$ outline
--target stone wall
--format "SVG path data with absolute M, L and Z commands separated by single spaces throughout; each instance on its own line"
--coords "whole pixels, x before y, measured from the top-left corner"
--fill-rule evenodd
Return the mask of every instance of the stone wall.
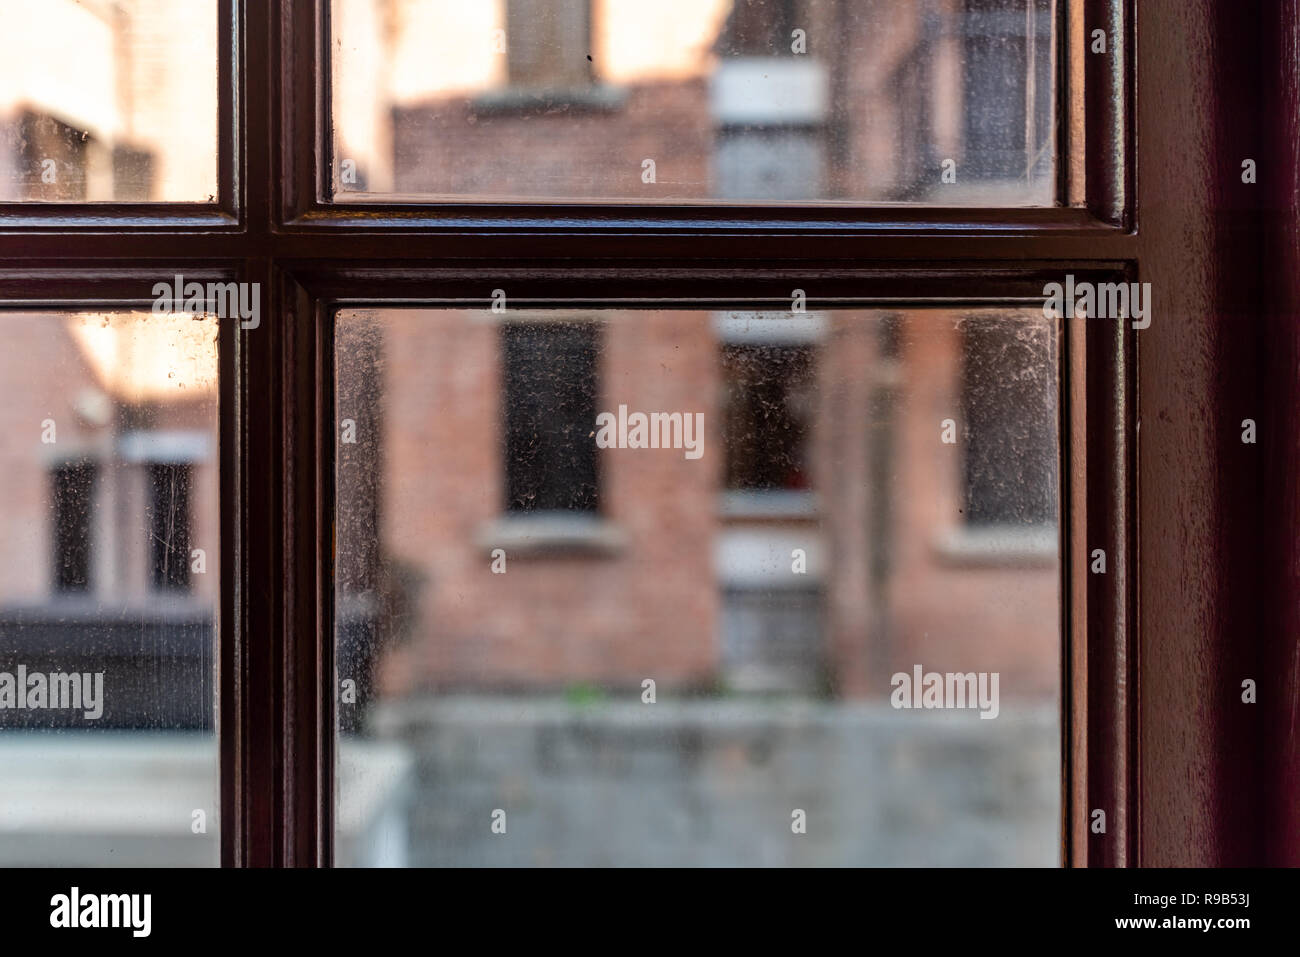
M 982 721 L 975 712 L 895 711 L 885 703 L 853 704 L 751 700 L 628 702 L 468 696 L 389 703 L 375 713 L 371 732 L 403 740 L 415 761 L 409 822 L 410 865 L 879 866 L 1056 865 L 1059 859 L 1060 745 L 1056 709 L 1052 704 L 1004 702 L 998 719 Z M 806 811 L 807 833 L 792 834 L 793 810 Z M 506 811 L 506 834 L 492 833 L 495 809 Z

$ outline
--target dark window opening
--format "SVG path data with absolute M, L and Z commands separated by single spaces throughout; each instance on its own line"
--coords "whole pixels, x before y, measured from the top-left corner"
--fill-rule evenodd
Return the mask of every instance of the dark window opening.
M 968 0 L 964 19 L 964 55 L 966 75 L 964 122 L 964 159 L 961 165 L 962 176 L 988 180 L 1012 180 L 1026 178 L 1049 159 L 1052 124 L 1050 96 L 1052 72 L 1050 49 L 1051 8 L 1047 0 L 1036 0 L 1028 5 L 1022 0 Z
M 796 28 L 809 26 L 807 17 L 800 18 L 802 4 L 794 0 L 741 0 L 735 3 L 720 37 L 719 50 L 725 55 L 770 56 L 777 52 L 789 50 L 791 33 Z
M 1055 361 L 1054 335 L 1049 324 L 1008 317 L 966 319 L 962 325 L 963 360 L 961 409 L 964 425 L 964 519 L 969 526 L 1051 525 L 1056 520 L 1056 401 L 1051 380 L 1043 374 Z
M 190 561 L 189 496 L 191 469 L 188 464 L 152 464 L 150 468 L 151 500 L 150 533 L 151 583 L 155 589 L 186 590 L 190 587 Z
M 46 201 L 85 201 L 89 190 L 87 176 L 93 139 L 88 132 L 77 129 L 48 114 L 28 112 L 23 114 L 19 123 L 18 141 L 20 145 L 19 156 L 25 187 L 23 199 Z
M 595 440 L 597 328 L 591 323 L 508 323 L 503 330 L 504 363 L 506 510 L 513 512 L 556 511 L 596 511 L 598 507 L 598 482 Z
M 506 40 L 510 85 L 534 88 L 563 88 L 584 87 L 592 83 L 590 0 L 508 0 Z
M 727 345 L 722 350 L 724 385 L 723 413 L 726 454 L 726 488 L 736 490 L 805 490 L 811 487 L 808 462 L 808 442 L 813 414 L 813 348 L 805 346 Z
M 54 586 L 56 592 L 83 592 L 91 590 L 91 530 L 93 491 L 97 470 L 92 464 L 67 464 L 53 469 L 52 478 Z

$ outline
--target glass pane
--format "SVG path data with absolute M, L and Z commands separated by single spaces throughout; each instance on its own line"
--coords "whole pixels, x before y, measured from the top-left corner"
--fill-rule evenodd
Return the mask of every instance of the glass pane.
M 217 194 L 217 0 L 2 0 L 4 27 L 0 32 L 0 201 L 61 201 L 214 202 Z
M 373 0 L 332 0 L 333 182 L 336 200 L 701 201 L 891 203 L 1008 206 L 1053 205 L 1055 162 L 1055 0 L 692 0 L 412 0 L 384 5 Z
M 218 864 L 218 754 L 214 729 L 215 626 L 219 589 L 216 320 L 200 316 L 135 313 L 9 313 L 0 314 L 8 346 L 0 356 L 4 427 L 0 431 L 0 534 L 6 546 L 0 579 L 0 866 L 183 866 Z
M 1058 864 L 1060 803 L 1057 324 L 1034 309 L 839 311 L 799 314 L 597 310 L 581 311 L 347 310 L 337 316 L 337 647 L 339 738 L 337 862 L 354 865 L 1048 865 Z

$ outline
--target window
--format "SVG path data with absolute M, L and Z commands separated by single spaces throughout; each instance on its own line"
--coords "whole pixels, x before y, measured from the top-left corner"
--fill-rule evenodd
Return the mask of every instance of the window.
M 729 11 L 720 43 L 723 52 L 730 55 L 752 56 L 765 54 L 790 37 L 792 32 L 803 24 L 807 24 L 816 5 L 795 0 L 773 0 L 769 2 L 735 4 Z
M 1055 520 L 1056 436 L 1057 407 L 1052 383 L 1038 374 L 1048 357 L 1055 355 L 1052 332 L 1048 324 L 1026 325 L 1008 317 L 972 317 L 962 323 L 962 414 L 967 430 L 964 463 L 964 521 L 971 526 L 1030 526 L 1048 524 Z M 1006 462 L 1019 462 L 1017 481 L 1007 481 Z
M 802 852 L 819 863 L 905 863 L 910 853 L 957 863 L 974 851 L 965 829 L 1015 828 L 1017 843 L 982 859 L 1001 864 L 1054 863 L 1059 839 L 1050 795 L 1060 767 L 1053 755 L 1060 656 L 1056 552 L 1037 568 L 953 568 L 945 555 L 921 547 L 961 516 L 955 493 L 930 511 L 909 500 L 909 489 L 959 487 L 961 463 L 936 440 L 900 426 L 936 403 L 955 403 L 963 374 L 959 313 L 914 308 L 890 319 L 871 310 L 830 310 L 810 315 L 612 308 L 498 322 L 489 308 L 343 310 L 338 342 L 378 344 L 336 353 L 339 433 L 367 395 L 384 426 L 373 447 L 385 450 L 375 472 L 358 468 L 368 449 L 339 460 L 336 562 L 349 570 L 336 602 L 336 671 L 359 692 L 341 710 L 339 747 L 351 784 L 339 782 L 336 838 L 344 863 L 672 863 L 727 864 L 790 863 L 797 850 L 786 842 L 740 848 L 726 826 L 713 780 L 727 780 L 726 816 L 757 822 L 769 803 L 804 799 L 834 806 L 884 772 L 874 748 L 914 763 L 911 775 L 877 798 L 899 816 L 891 834 L 848 811 L 827 822 L 836 839 Z M 979 739 L 980 770 L 949 783 L 920 742 L 947 739 L 938 725 L 886 731 L 888 676 L 909 671 L 918 659 L 1000 676 L 1000 726 Z M 562 539 L 553 525 L 497 523 L 496 487 L 527 488 L 553 512 L 572 514 L 574 489 L 594 488 L 566 475 L 572 461 L 601 464 L 600 531 Z M 516 822 L 520 836 L 502 848 L 490 828 L 461 830 L 485 798 Z M 1025 456 L 1055 457 L 1054 441 L 1036 450 L 992 447 L 987 467 L 1016 486 Z M 879 588 L 864 588 L 865 564 L 888 524 L 897 543 Z M 662 719 L 630 734 L 627 709 L 650 677 Z M 989 810 L 976 798 L 1025 755 L 1020 791 Z M 1024 354 L 1025 373 L 1054 395 L 1056 359 L 1043 348 Z M 891 407 L 869 401 L 877 381 L 901 355 L 908 361 Z M 1008 332 L 1029 337 L 1046 319 L 1026 309 L 1001 314 Z M 880 467 L 869 434 L 901 429 L 893 459 Z M 504 343 L 506 385 L 498 401 L 492 375 L 498 334 Z M 614 846 L 580 823 L 595 812 L 623 839 Z M 771 753 L 742 771 L 728 770 L 736 747 Z M 796 759 L 821 771 L 785 781 L 778 769 Z M 886 322 L 902 327 L 894 356 L 879 347 Z M 513 436 L 496 460 L 499 401 Z M 803 729 L 789 705 L 816 709 L 819 730 Z M 923 794 L 931 811 L 921 824 L 904 809 Z M 591 806 L 570 810 L 572 790 L 591 787 Z M 672 823 L 652 842 L 646 830 L 659 815 Z M 1004 404 L 1018 397 L 991 391 L 981 401 Z M 831 767 L 857 767 L 831 784 Z M 510 779 L 528 795 L 516 804 Z M 1048 522 L 1056 528 L 1053 484 Z
M 723 349 L 724 373 L 727 391 L 723 422 L 729 441 L 726 453 L 726 485 L 728 489 L 766 491 L 806 491 L 812 487 L 807 451 L 810 424 L 813 414 L 812 380 L 814 356 L 810 348 L 795 346 L 724 345 Z
M 801 317 L 767 313 L 723 313 L 714 315 L 714 328 L 720 342 L 724 470 L 719 512 L 724 524 L 719 531 L 716 566 L 721 602 L 722 682 L 726 687 L 748 692 L 823 693 L 844 679 L 844 670 L 827 648 L 828 625 L 840 627 L 826 608 L 828 592 L 822 573 L 829 543 L 818 523 L 818 508 L 812 471 L 817 429 L 825 433 L 834 428 L 820 399 L 823 387 L 842 387 L 819 379 L 819 345 L 831 323 L 826 315 Z M 812 567 L 797 575 L 772 575 L 787 553 L 810 555 Z M 834 486 L 824 490 L 832 507 L 837 505 Z M 836 475 L 845 475 L 845 462 L 829 466 Z
M 590 54 L 590 0 L 507 0 L 506 35 L 508 50 L 508 68 L 511 85 L 532 88 L 552 89 L 584 86 L 590 82 L 592 73 Z
M 721 504 L 724 515 L 809 513 L 815 509 L 811 454 L 812 431 L 818 414 L 816 403 L 820 343 L 825 339 L 829 323 L 824 314 L 736 313 L 714 313 L 713 325 L 720 344 L 722 392 L 720 399 L 725 441 L 725 487 Z
M 0 843 L 0 866 L 213 866 L 220 860 L 219 761 L 216 728 L 218 617 L 222 580 L 217 446 L 218 408 L 217 322 L 212 316 L 142 312 L 128 308 L 75 310 L 6 305 L 0 313 L 8 347 L 0 352 L 0 381 L 6 391 L 5 428 L 0 430 L 0 520 L 8 550 L 0 565 Z M 18 684 L 45 689 L 44 697 L 15 695 Z
M 84 201 L 102 151 L 99 144 L 85 131 L 79 131 L 51 116 L 25 112 L 17 120 L 17 134 L 24 147 L 17 155 L 21 169 L 29 171 L 20 187 L 22 195 L 30 199 Z
M 89 591 L 91 587 L 92 527 L 92 510 L 96 468 L 90 464 L 64 464 L 53 470 L 51 501 L 54 517 L 54 526 L 52 540 L 54 573 L 53 578 L 55 591 L 61 593 Z
M 966 174 L 984 180 L 1016 181 L 1044 175 L 1053 130 L 1049 97 L 1042 95 L 1051 88 L 1050 36 L 1052 27 L 1051 4 L 1046 0 L 967 0 L 963 28 L 963 57 L 970 79 L 966 90 L 963 132 Z
M 156 463 L 149 466 L 151 501 L 150 515 L 151 525 L 150 536 L 151 582 L 154 589 L 187 590 L 190 582 L 189 507 L 190 467 L 184 464 Z
M 37 5 L 7 4 L 0 56 L 4 65 L 0 87 L 0 203 L 168 202 L 216 205 L 218 198 L 219 0 L 194 0 L 188 3 L 124 0 L 109 2 L 54 0 Z
M 708 202 L 879 204 L 903 202 L 947 206 L 1057 206 L 1056 60 L 1052 44 L 1056 6 L 1047 0 L 1014 0 L 854 3 L 837 0 L 716 0 L 651 4 L 578 0 L 513 0 L 469 5 L 423 0 L 400 4 L 385 21 L 354 0 L 332 0 L 332 194 L 343 202 L 555 202 L 665 205 Z
M 504 375 L 503 408 L 505 427 L 506 510 L 512 512 L 597 511 L 599 499 L 595 445 L 576 441 L 591 432 L 596 420 L 596 331 L 592 324 L 511 323 L 503 326 Z
M 1127 0 L 590 3 L 311 2 L 176 4 L 47 2 L 21 6 L 0 41 L 0 308 L 5 330 L 1 526 L 17 558 L 0 563 L 0 652 L 51 669 L 54 649 L 81 672 L 106 671 L 104 723 L 76 736 L 46 717 L 1 713 L 0 858 L 20 862 L 135 860 L 237 865 L 1008 863 L 1119 865 L 1294 862 L 1294 582 L 1295 300 L 1295 249 L 1277 239 L 1295 225 L 1293 3 L 1229 15 L 1208 0 L 1141 6 Z M 999 718 L 893 706 L 891 679 L 923 670 L 1001 675 Z M 1044 285 L 1062 280 L 1153 283 L 1152 324 L 1044 316 Z M 255 290 L 256 316 L 149 310 L 154 287 L 177 276 Z M 130 787 L 99 839 L 84 838 L 87 806 L 59 775 L 69 766 Z M 623 407 L 667 422 L 668 445 L 597 444 L 598 417 Z M 1011 522 L 1036 531 L 1035 559 L 958 550 Z M 203 431 L 209 457 L 164 454 L 131 435 Z M 25 116 L 52 117 L 59 154 L 35 158 L 19 140 Z M 808 329 L 773 342 L 749 338 L 718 318 L 777 319 Z M 55 469 L 91 463 L 94 480 L 62 477 L 71 509 L 51 516 Z M 51 595 L 50 541 L 85 594 Z M 50 749 L 17 754 L 21 734 L 58 728 Z M 19 826 L 33 804 L 48 816 L 36 838 Z M 1236 703 L 1246 674 L 1260 683 L 1257 704 Z
M 736 4 L 718 40 L 720 58 L 711 82 L 711 109 L 716 127 L 714 177 L 720 198 L 788 200 L 823 194 L 827 191 L 826 143 L 832 119 L 825 94 L 830 85 L 826 60 L 819 50 L 784 58 L 771 55 L 790 46 L 796 30 L 813 28 L 825 22 L 824 12 L 811 3 Z

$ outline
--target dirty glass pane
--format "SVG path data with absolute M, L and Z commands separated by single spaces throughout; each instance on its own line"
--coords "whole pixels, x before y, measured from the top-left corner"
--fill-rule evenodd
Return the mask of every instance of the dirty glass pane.
M 0 0 L 0 201 L 64 201 L 213 202 L 217 193 L 217 0 Z
M 349 310 L 337 315 L 337 650 L 339 738 L 337 861 L 352 865 L 1057 865 L 1060 803 L 1057 328 L 1040 310 L 985 309 L 820 312 Z
M 1057 101 L 1053 47 L 1055 0 L 586 0 L 401 0 L 331 0 L 333 195 L 340 202 L 373 199 L 657 202 L 668 201 L 808 202 L 1007 206 L 1053 206 Z
M 202 316 L 119 312 L 7 312 L 0 312 L 7 347 L 0 355 L 0 380 L 6 399 L 0 410 L 0 537 L 5 543 L 0 586 L 0 866 L 194 866 L 218 864 L 218 763 L 215 730 L 215 625 L 219 591 L 216 319 Z

